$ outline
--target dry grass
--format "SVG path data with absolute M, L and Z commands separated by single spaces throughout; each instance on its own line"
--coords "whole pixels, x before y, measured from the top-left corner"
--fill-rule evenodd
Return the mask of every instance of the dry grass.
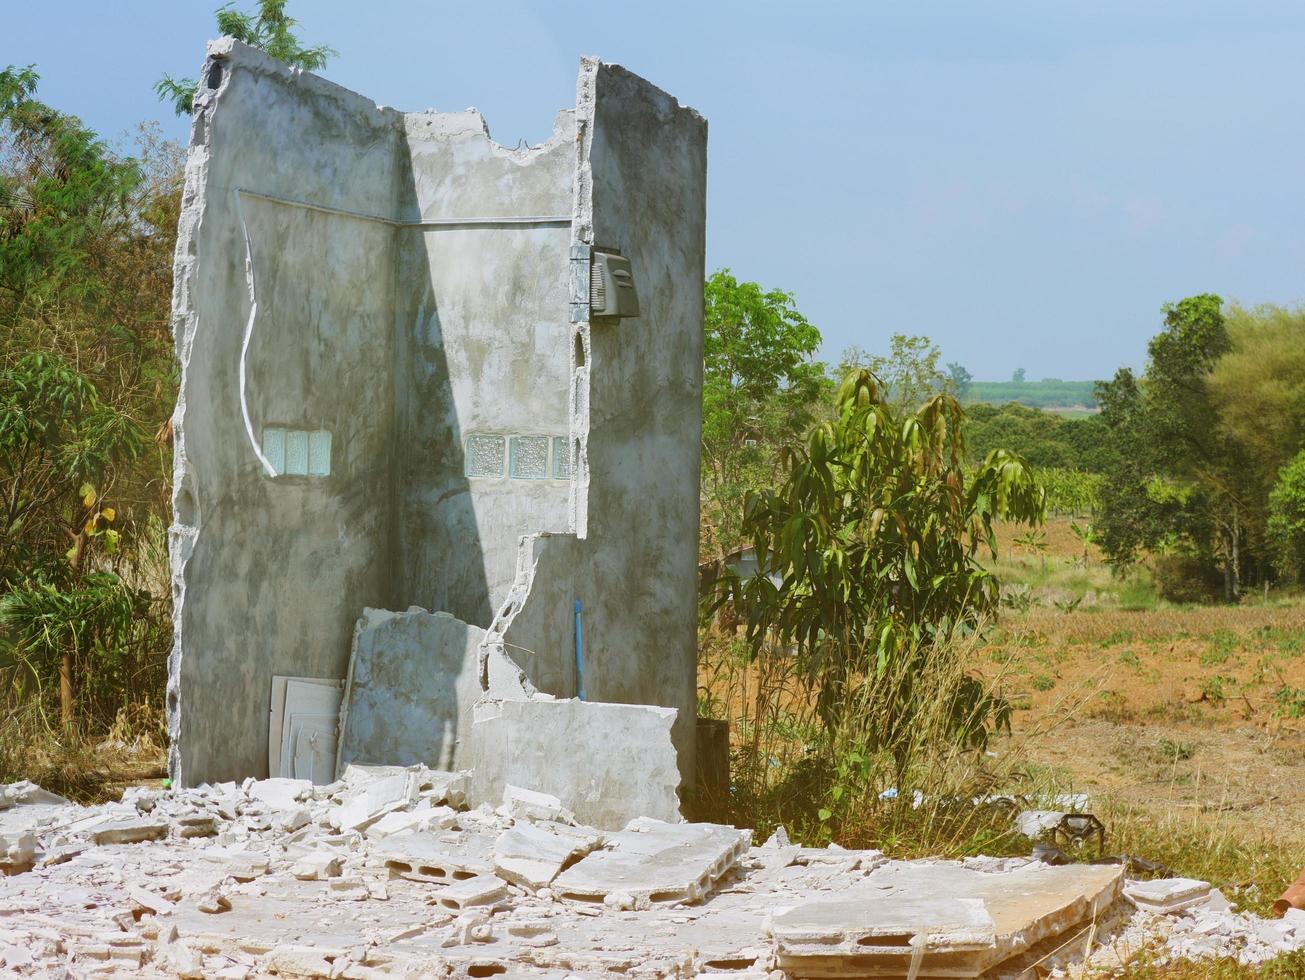
M 162 718 L 156 706 L 141 705 L 121 711 L 107 738 L 95 740 L 78 731 L 65 732 L 51 727 L 34 699 L 12 707 L 0 719 L 0 782 L 31 780 L 44 788 L 85 805 L 118 799 L 126 786 L 162 779 L 166 775 L 165 752 L 161 735 Z

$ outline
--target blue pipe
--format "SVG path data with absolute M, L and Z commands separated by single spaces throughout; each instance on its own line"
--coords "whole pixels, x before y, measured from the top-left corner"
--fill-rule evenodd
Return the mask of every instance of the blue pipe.
M 582 605 L 581 601 L 578 597 L 575 601 L 575 657 L 576 663 L 578 699 L 582 701 L 586 700 L 583 682 L 583 644 Z

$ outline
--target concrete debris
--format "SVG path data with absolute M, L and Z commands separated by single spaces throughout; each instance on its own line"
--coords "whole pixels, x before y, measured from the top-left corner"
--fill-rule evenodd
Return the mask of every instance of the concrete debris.
M 1057 826 L 1065 815 L 1065 811 L 1043 810 L 1029 810 L 1018 813 L 1013 821 L 1018 832 L 1031 839 L 1037 839 Z
M 1120 866 L 1051 867 L 1023 858 L 973 858 L 963 862 L 900 862 L 875 851 L 803 847 L 781 833 L 752 848 L 749 833 L 728 827 L 637 818 L 615 833 L 574 824 L 566 811 L 570 802 L 515 782 L 499 804 L 467 809 L 456 788 L 464 778 L 415 767 L 353 767 L 336 783 L 307 790 L 283 780 L 125 793 L 122 801 L 93 807 L 17 802 L 0 814 L 7 840 L 24 833 L 23 865 L 0 877 L 0 974 L 21 976 L 86 975 L 248 978 L 265 975 L 343 977 L 508 975 L 539 979 L 621 974 L 633 980 L 663 976 L 810 977 L 913 972 L 918 976 L 1015 976 L 1037 964 L 1054 971 L 1089 959 L 1100 964 L 1130 943 L 1160 950 L 1164 957 L 1234 955 L 1251 964 L 1305 944 L 1305 913 L 1293 909 L 1281 920 L 1262 920 L 1236 911 L 1212 888 L 1200 903 L 1159 915 L 1116 899 L 1123 884 Z M 1196 891 L 1155 881 L 1127 883 L 1131 901 L 1182 902 Z M 210 821 L 212 836 L 187 836 L 182 829 Z
M 1210 897 L 1211 887 L 1208 882 L 1184 878 L 1171 878 L 1130 882 L 1124 889 L 1124 895 L 1138 908 L 1157 913 L 1166 913 L 1180 911 L 1195 905 L 1206 903 Z
M 557 877 L 554 890 L 561 899 L 585 902 L 602 902 L 612 897 L 619 907 L 648 908 L 651 904 L 700 902 L 722 876 L 732 869 L 749 846 L 752 832 L 710 824 L 671 824 L 647 818 L 637 818 L 622 831 L 608 837 L 605 847 L 590 854 Z

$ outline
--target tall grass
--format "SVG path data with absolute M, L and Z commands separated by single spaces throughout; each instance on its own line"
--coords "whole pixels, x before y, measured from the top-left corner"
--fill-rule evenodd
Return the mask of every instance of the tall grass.
M 731 787 L 723 799 L 705 801 L 709 815 L 766 833 L 783 824 L 794 838 L 815 844 L 833 841 L 847 847 L 878 847 L 899 855 L 1027 852 L 1027 842 L 1011 830 L 1011 809 L 1018 801 L 995 799 L 1012 793 L 1039 796 L 1049 787 L 1033 775 L 1021 747 L 1030 739 L 1045 736 L 1052 726 L 1037 727 L 1005 741 L 1001 753 L 989 751 L 977 723 L 1000 724 L 1006 716 L 1004 703 L 994 699 L 995 714 L 956 721 L 956 692 L 977 681 L 968 669 L 981 643 L 978 633 L 937 643 L 924 657 L 890 662 L 889 671 L 911 671 L 911 675 L 861 679 L 849 687 L 837 729 L 822 725 L 809 679 L 799 674 L 796 659 L 787 651 L 772 646 L 751 660 L 746 645 L 734 634 L 703 630 L 700 659 L 700 712 L 731 723 Z M 908 736 L 885 745 L 883 732 L 903 731 L 901 692 L 910 692 Z M 984 696 L 993 698 L 1004 680 L 1000 669 L 982 683 Z

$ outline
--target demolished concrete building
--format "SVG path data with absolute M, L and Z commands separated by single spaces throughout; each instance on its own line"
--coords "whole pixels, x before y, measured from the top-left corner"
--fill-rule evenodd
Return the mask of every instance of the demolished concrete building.
M 540 726 L 560 759 L 595 753 L 606 732 L 671 730 L 678 772 L 687 784 L 694 774 L 697 525 L 701 400 L 706 121 L 621 66 L 582 60 L 575 108 L 558 113 L 549 140 L 511 150 L 493 141 L 479 112 L 398 112 L 227 38 L 210 43 L 196 106 L 178 242 L 173 320 L 182 378 L 175 420 L 175 484 L 171 548 L 176 632 L 168 693 L 172 775 L 178 786 L 282 774 L 327 783 L 350 762 L 475 768 L 473 726 Z M 489 793 L 522 777 L 504 762 Z M 512 746 L 512 735 L 496 732 L 485 744 Z

